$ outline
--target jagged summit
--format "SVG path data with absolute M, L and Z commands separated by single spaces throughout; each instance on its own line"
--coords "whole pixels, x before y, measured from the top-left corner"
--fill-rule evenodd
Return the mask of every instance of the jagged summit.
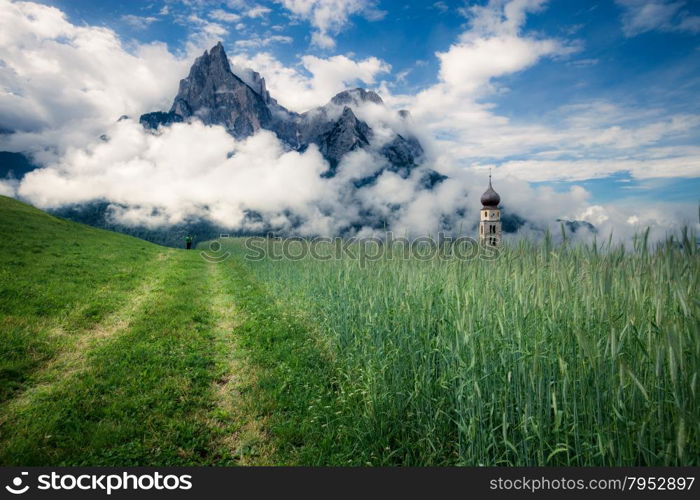
M 223 46 L 220 42 L 195 60 L 187 77 L 180 81 L 179 90 L 168 113 L 159 111 L 142 115 L 140 121 L 145 128 L 154 129 L 174 123 L 196 119 L 208 125 L 222 125 L 235 138 L 246 138 L 261 129 L 273 131 L 290 149 L 304 150 L 311 144 L 316 144 L 331 166 L 326 175 L 332 176 L 344 155 L 359 148 L 373 151 L 386 159 L 390 169 L 406 177 L 418 164 L 424 152 L 417 139 L 397 134 L 390 140 L 378 145 L 373 144 L 374 134 L 372 128 L 353 111 L 368 103 L 384 106 L 380 96 L 374 92 L 360 88 L 345 90 L 336 95 L 325 105 L 300 114 L 285 109 L 268 93 L 263 76 L 253 70 L 231 66 Z M 379 165 L 375 179 L 384 167 Z
M 320 151 L 328 160 L 332 168 L 327 175 L 333 175 L 337 166 L 344 155 L 348 152 L 361 148 L 369 146 L 372 135 L 372 131 L 366 123 L 358 119 L 350 107 L 345 106 L 339 119 L 333 123 L 331 128 L 319 137 L 318 143 Z
M 228 66 L 228 59 L 225 50 L 221 41 L 218 41 L 216 45 L 210 49 L 210 57 L 214 58 L 219 57 L 225 59 L 226 66 Z M 205 49 L 205 55 L 207 52 Z
M 219 43 L 194 61 L 187 78 L 181 80 L 178 93 L 170 110 L 171 114 L 179 115 L 184 119 L 195 117 L 207 124 L 222 124 L 235 137 L 247 137 L 262 128 L 269 128 L 271 121 L 271 114 L 264 99 L 242 80 L 232 72 L 223 45 Z
M 330 102 L 336 105 L 342 106 L 345 105 L 353 105 L 358 106 L 366 102 L 371 102 L 377 104 L 383 105 L 384 103 L 380 96 L 374 92 L 361 88 L 354 88 L 356 89 L 342 91 L 334 96 Z

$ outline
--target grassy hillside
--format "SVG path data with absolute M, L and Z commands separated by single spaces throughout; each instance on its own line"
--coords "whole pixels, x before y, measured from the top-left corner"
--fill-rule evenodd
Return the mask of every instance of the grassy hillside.
M 90 464 L 95 465 L 221 464 L 271 461 L 268 443 L 255 419 L 246 413 L 244 392 L 248 391 L 255 374 L 235 345 L 232 329 L 243 319 L 233 307 L 230 278 L 193 252 L 160 247 L 137 239 L 58 219 L 14 200 L 0 196 L 0 465 Z
M 8 198 L 0 197 L 0 307 L 3 341 L 0 347 L 0 400 L 5 400 L 24 387 L 31 373 L 62 350 L 68 349 L 77 335 L 97 325 L 111 312 L 125 306 L 131 291 L 144 282 L 150 265 L 164 250 L 138 240 L 76 224 L 57 218 Z

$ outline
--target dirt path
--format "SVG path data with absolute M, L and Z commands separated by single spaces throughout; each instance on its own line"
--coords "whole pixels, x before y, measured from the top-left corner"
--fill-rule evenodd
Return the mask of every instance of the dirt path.
M 216 376 L 212 383 L 211 387 L 215 408 L 204 416 L 205 422 L 214 429 L 214 440 L 211 448 L 219 450 L 222 455 L 231 455 L 240 465 L 263 465 L 272 463 L 274 448 L 269 437 L 264 431 L 264 418 L 258 418 L 254 413 L 250 399 L 252 389 L 257 382 L 257 372 L 238 345 L 235 329 L 242 323 L 243 312 L 236 308 L 233 296 L 227 289 L 225 266 L 211 262 L 208 268 L 211 288 L 211 313 L 215 323 L 213 329 L 216 352 Z

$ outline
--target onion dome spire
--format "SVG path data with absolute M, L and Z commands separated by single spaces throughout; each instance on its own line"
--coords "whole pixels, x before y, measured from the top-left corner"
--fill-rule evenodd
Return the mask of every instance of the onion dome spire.
M 489 185 L 487 190 L 482 194 L 481 198 L 481 202 L 483 206 L 488 207 L 497 207 L 500 202 L 500 195 L 492 188 L 491 177 L 491 170 L 489 173 Z

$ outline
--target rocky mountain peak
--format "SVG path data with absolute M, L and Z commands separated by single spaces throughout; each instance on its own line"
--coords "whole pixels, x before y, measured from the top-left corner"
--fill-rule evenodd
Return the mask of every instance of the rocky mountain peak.
M 350 107 L 345 106 L 339 119 L 324 133 L 315 141 L 318 145 L 321 152 L 329 161 L 331 168 L 327 175 L 331 176 L 335 173 L 335 169 L 344 155 L 351 151 L 361 148 L 369 146 L 372 136 L 372 130 L 366 123 L 358 119 Z
M 264 98 L 256 92 L 232 72 L 223 45 L 219 42 L 216 46 L 196 59 L 190 70 L 188 77 L 180 81 L 179 90 L 170 111 L 171 117 L 179 116 L 186 120 L 194 116 L 207 125 L 217 124 L 222 125 L 235 137 L 247 137 L 261 128 L 267 128 L 271 121 L 271 115 Z
M 328 104 L 300 114 L 288 110 L 278 104 L 267 92 L 264 78 L 253 70 L 230 65 L 223 46 L 220 42 L 195 60 L 187 77 L 181 80 L 177 95 L 169 112 L 155 112 L 142 115 L 140 120 L 144 127 L 151 129 L 196 119 L 207 125 L 223 125 L 232 136 L 239 138 L 247 137 L 262 129 L 272 130 L 290 149 L 302 150 L 315 143 L 330 165 L 328 176 L 332 176 L 344 155 L 359 148 L 371 150 L 388 160 L 393 170 L 407 176 L 418 163 L 424 151 L 414 137 L 397 135 L 388 143 L 376 147 L 372 145 L 373 131 L 369 125 L 357 117 L 354 110 L 368 103 L 383 105 L 381 97 L 375 92 L 360 88 L 345 90 L 334 96 Z M 375 177 L 381 172 L 382 166 Z
M 382 105 L 383 101 L 379 95 L 372 91 L 361 88 L 354 88 L 356 89 L 346 90 L 337 94 L 331 99 L 330 103 L 340 106 L 350 105 L 359 106 L 367 102 L 371 102 L 377 104 Z
M 344 106 L 341 116 L 339 121 L 351 124 L 356 125 L 359 121 L 357 117 L 353 111 L 350 106 Z
M 219 42 L 209 51 L 208 58 L 209 64 L 213 66 L 219 66 L 223 72 L 231 72 L 230 64 L 229 63 L 228 58 L 221 42 Z M 206 60 L 207 52 L 205 51 L 202 57 Z

